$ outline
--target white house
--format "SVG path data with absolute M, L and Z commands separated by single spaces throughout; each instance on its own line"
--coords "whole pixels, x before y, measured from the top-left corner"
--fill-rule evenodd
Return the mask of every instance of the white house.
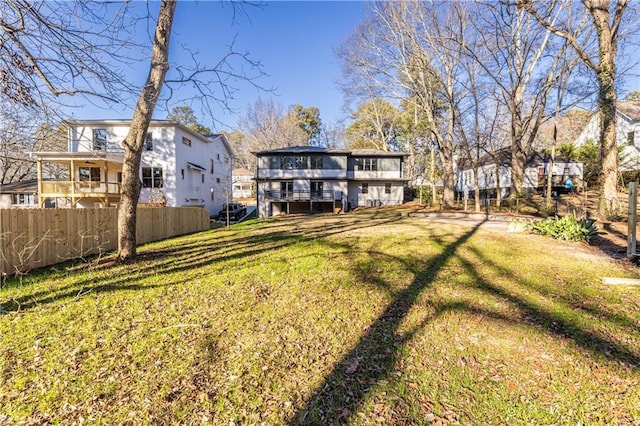
M 640 102 L 626 101 L 617 102 L 616 117 L 617 146 L 623 147 L 620 157 L 619 169 L 622 171 L 631 171 L 640 170 Z M 586 141 L 591 140 L 597 143 L 600 138 L 600 121 L 598 113 L 594 113 L 590 120 L 573 144 L 578 147 L 584 144 Z
M 306 146 L 296 146 L 257 152 L 257 202 L 259 215 L 263 217 L 286 213 L 300 213 L 343 210 L 363 206 L 397 205 L 403 203 L 404 187 L 407 181 L 404 175 L 404 164 L 407 154 L 403 153 L 364 149 L 335 149 Z
M 250 198 L 255 194 L 254 190 L 255 184 L 255 179 L 254 174 L 246 169 L 242 168 L 233 169 L 232 173 L 233 191 L 233 198 Z
M 164 198 L 167 206 L 202 206 L 212 214 L 216 214 L 231 192 L 231 175 L 232 153 L 230 146 L 223 135 L 204 136 L 176 122 L 153 120 L 150 124 L 145 142 L 141 161 L 140 176 L 142 187 L 139 202 L 146 203 Z M 68 123 L 68 150 L 63 152 L 34 152 L 38 167 L 38 183 L 39 203 L 42 208 L 46 199 L 67 198 L 72 207 L 103 207 L 117 205 L 119 201 L 124 152 L 122 144 L 128 132 L 130 120 L 87 120 L 83 121 L 72 121 Z M 67 165 L 70 179 L 62 181 L 43 180 L 42 165 L 45 161 Z
M 548 173 L 551 172 L 552 186 L 558 190 L 562 189 L 567 178 L 571 178 L 575 186 L 580 187 L 583 181 L 583 163 L 563 158 L 556 157 L 552 162 L 550 156 L 534 153 L 526 161 L 524 177 L 524 189 L 529 192 L 541 191 L 546 186 Z M 490 197 L 495 197 L 499 186 L 502 197 L 508 196 L 512 178 L 511 167 L 511 152 L 509 148 L 503 148 L 491 154 L 486 154 L 478 160 L 478 185 L 481 196 Z M 471 197 L 474 190 L 474 168 L 467 163 L 459 163 L 456 187 L 457 192 Z

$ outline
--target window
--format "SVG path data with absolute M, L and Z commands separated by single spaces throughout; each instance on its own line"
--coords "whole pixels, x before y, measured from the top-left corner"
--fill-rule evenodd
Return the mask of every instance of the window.
M 204 183 L 205 181 L 204 173 L 202 173 L 201 176 L 201 182 Z
M 463 174 L 463 183 L 465 186 L 469 186 L 471 185 L 472 177 L 472 171 L 465 171 Z
M 188 146 L 191 146 L 191 140 L 185 137 L 182 138 L 182 143 Z
M 313 181 L 310 183 L 311 195 L 313 197 L 322 197 L 323 193 L 323 182 Z
M 215 197 L 215 192 L 213 187 L 211 187 L 210 190 L 210 197 L 211 201 L 214 201 Z
M 181 179 L 184 180 L 185 176 L 184 169 L 181 169 Z
M 214 172 L 214 161 L 212 158 L 210 161 L 210 173 L 213 174 Z
M 122 183 L 122 172 L 117 172 L 116 175 L 116 179 L 117 183 Z
M 163 172 L 162 168 L 152 167 L 142 167 L 142 184 L 143 188 L 163 188 Z
M 12 204 L 15 205 L 33 205 L 37 203 L 37 198 L 36 194 L 12 194 Z
M 216 183 L 220 183 L 221 182 L 220 178 L 216 178 Z
M 362 193 L 364 194 L 368 194 L 369 190 L 368 192 L 368 183 L 363 183 L 362 186 Z
M 385 190 L 384 188 L 385 194 L 391 194 L 391 183 L 385 183 Z
M 146 151 L 152 151 L 153 149 L 153 137 L 151 132 L 148 132 L 144 141 L 143 150 Z
M 281 156 L 280 159 L 280 169 L 287 170 L 300 170 L 309 168 L 308 161 L 309 157 L 305 156 Z
M 321 156 L 311 156 L 310 159 L 311 165 L 311 169 L 323 169 L 323 157 Z
M 634 145 L 635 136 L 635 132 L 633 131 L 627 133 L 627 145 Z
M 356 161 L 356 170 L 365 171 L 377 171 L 378 169 L 378 159 L 376 158 L 357 158 Z
M 101 179 L 101 175 L 100 168 L 94 167 L 79 167 L 79 181 L 88 181 L 99 182 Z
M 306 169 L 308 168 L 308 157 L 306 156 L 296 156 L 295 158 L 294 156 L 295 167 L 297 170 Z
M 93 129 L 93 150 L 104 150 L 106 149 L 107 141 L 107 134 L 106 129 Z
M 293 194 L 293 182 L 291 181 L 283 181 L 285 182 L 280 182 L 280 186 L 282 194 L 281 195 L 282 198 L 291 197 Z

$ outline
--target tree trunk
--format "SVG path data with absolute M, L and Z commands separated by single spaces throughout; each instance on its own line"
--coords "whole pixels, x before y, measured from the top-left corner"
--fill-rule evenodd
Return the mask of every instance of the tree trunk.
M 620 204 L 617 196 L 618 156 L 616 141 L 616 101 L 615 82 L 616 70 L 615 66 L 616 46 L 609 23 L 608 3 L 603 1 L 603 5 L 594 5 L 592 12 L 595 24 L 598 30 L 598 40 L 600 48 L 600 62 L 597 76 L 599 83 L 599 94 L 598 98 L 599 116 L 601 125 L 600 132 L 600 161 L 602 169 L 601 180 L 601 195 L 599 205 L 599 212 L 602 218 L 610 218 L 617 215 L 620 209 Z
M 498 210 L 500 209 L 501 205 L 502 198 L 501 187 L 501 167 L 500 163 L 496 160 L 496 174 L 495 172 L 496 180 L 496 206 Z
M 448 208 L 453 206 L 455 198 L 455 176 L 453 166 L 453 147 L 449 146 L 443 146 L 441 149 L 442 171 L 443 193 L 443 201 L 442 203 L 444 208 Z
M 476 161 L 473 169 L 474 173 L 474 208 L 475 212 L 480 212 L 481 210 L 480 199 L 479 176 L 479 169 L 478 162 Z
M 156 103 L 161 91 L 169 65 L 168 61 L 170 36 L 176 4 L 174 0 L 162 0 L 155 32 L 150 68 L 147 80 L 136 105 L 128 134 L 124 142 L 124 151 L 123 174 L 121 199 L 118 216 L 118 257 L 120 261 L 127 262 L 134 261 L 136 254 L 136 210 L 141 188 L 141 184 L 139 175 L 143 144 Z
M 519 145 L 518 143 L 512 144 L 511 159 L 511 192 L 512 190 L 511 197 L 515 197 L 524 194 L 524 178 L 526 163 L 526 156 Z

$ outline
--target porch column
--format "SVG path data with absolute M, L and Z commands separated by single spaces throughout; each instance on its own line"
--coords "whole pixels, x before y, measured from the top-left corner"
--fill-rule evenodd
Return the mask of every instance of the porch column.
M 39 208 L 44 208 L 43 183 L 42 181 L 43 177 L 43 173 L 42 162 L 40 159 L 37 159 L 37 173 L 38 195 L 38 204 Z
M 71 194 L 71 199 L 72 207 L 76 207 L 77 202 L 75 190 L 76 189 L 75 180 L 75 163 L 73 159 L 72 158 L 70 165 L 70 172 Z
M 105 190 L 104 203 L 105 203 L 104 207 L 108 207 L 109 203 L 109 183 L 108 172 L 109 170 L 108 165 L 108 161 L 105 161 L 104 166 L 105 180 L 104 178 L 105 184 Z

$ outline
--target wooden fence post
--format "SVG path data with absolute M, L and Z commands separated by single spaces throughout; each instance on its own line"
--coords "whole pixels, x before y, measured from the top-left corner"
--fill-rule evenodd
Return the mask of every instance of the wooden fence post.
M 630 182 L 629 185 L 628 216 L 628 234 L 627 253 L 627 257 L 631 257 L 635 256 L 636 252 L 636 235 L 637 213 L 637 182 Z

